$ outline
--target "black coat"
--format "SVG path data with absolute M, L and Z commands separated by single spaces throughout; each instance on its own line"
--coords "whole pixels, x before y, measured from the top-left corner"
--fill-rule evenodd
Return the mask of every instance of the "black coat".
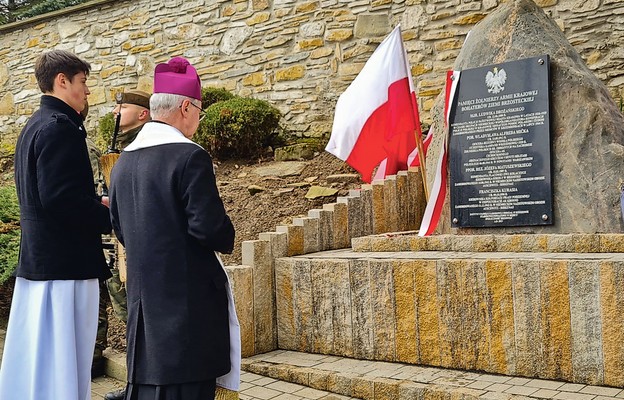
M 206 151 L 193 143 L 174 143 L 123 152 L 113 168 L 110 189 L 112 223 L 117 236 L 126 249 L 128 317 L 127 326 L 127 362 L 129 383 L 162 385 L 202 381 L 223 375 L 230 371 L 228 312 L 225 273 L 213 252 L 231 253 L 234 241 L 234 228 L 226 213 L 217 189 L 211 159 Z M 146 125 L 140 134 L 150 130 Z
M 32 115 L 17 141 L 15 159 L 15 179 L 20 211 L 21 237 L 19 261 L 16 276 L 32 280 L 62 280 L 105 279 L 111 276 L 102 251 L 101 234 L 111 232 L 109 212 L 96 196 L 93 181 L 93 177 L 85 140 L 86 135 L 81 116 L 63 101 L 55 97 L 44 95 L 41 99 L 40 108 Z

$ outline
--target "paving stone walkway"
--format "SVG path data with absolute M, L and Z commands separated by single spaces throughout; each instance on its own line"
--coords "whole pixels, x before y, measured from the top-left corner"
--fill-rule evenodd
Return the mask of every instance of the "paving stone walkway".
M 345 396 L 335 395 L 326 391 L 319 390 L 304 386 L 278 380 L 247 372 L 242 372 L 241 377 L 241 385 L 240 400 L 265 400 L 269 399 L 276 400 L 304 400 L 308 399 L 331 400 L 348 400 L 353 398 Z M 92 400 L 103 400 L 105 394 L 124 386 L 126 382 L 107 376 L 92 379 Z M 5 328 L 0 328 L 0 359 L 3 351 L 6 332 Z
M 401 399 L 523 400 L 538 399 L 573 400 L 624 400 L 624 390 L 617 388 L 568 383 L 559 381 L 523 378 L 393 363 L 351 359 L 333 356 L 278 350 L 244 359 L 241 380 L 240 400 L 341 400 L 364 399 L 382 400 Z M 102 400 L 105 393 L 122 387 L 126 383 L 111 377 L 101 377 L 92 380 L 92 400 Z M 6 331 L 0 327 L 0 355 L 3 350 Z M 113 362 L 120 363 L 123 357 L 119 355 Z
M 403 399 L 519 400 L 540 399 L 575 400 L 611 400 L 624 399 L 624 390 L 618 388 L 569 383 L 556 381 L 507 376 L 376 361 L 358 360 L 333 356 L 279 350 L 258 355 L 243 360 L 243 369 L 279 379 L 285 379 L 329 391 L 368 400 Z

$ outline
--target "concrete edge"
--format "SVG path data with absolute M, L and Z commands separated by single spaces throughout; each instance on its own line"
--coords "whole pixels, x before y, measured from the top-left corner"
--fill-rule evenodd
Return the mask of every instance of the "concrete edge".
M 127 381 L 126 354 L 117 351 L 109 347 L 103 352 L 104 362 L 104 371 L 107 376 L 114 378 L 123 382 Z

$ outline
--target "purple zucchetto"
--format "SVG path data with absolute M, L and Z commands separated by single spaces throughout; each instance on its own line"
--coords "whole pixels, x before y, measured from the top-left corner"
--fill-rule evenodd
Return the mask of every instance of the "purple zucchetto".
M 179 57 L 174 57 L 167 63 L 158 64 L 155 68 L 154 77 L 154 94 L 159 93 L 165 93 L 182 95 L 196 99 L 201 101 L 201 82 L 195 68 L 185 58 Z

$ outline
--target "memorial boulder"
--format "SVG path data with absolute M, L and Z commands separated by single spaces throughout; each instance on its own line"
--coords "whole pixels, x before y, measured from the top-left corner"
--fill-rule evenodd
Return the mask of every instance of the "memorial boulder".
M 550 95 L 550 114 L 551 160 L 554 224 L 546 226 L 519 226 L 495 228 L 466 228 L 452 229 L 457 233 L 500 233 L 523 232 L 548 233 L 621 233 L 624 227 L 620 207 L 620 187 L 624 179 L 624 118 L 603 83 L 594 75 L 554 21 L 531 0 L 514 0 L 503 4 L 475 26 L 467 37 L 454 66 L 455 70 L 463 70 L 546 55 L 550 57 L 551 90 Z M 427 157 L 428 182 L 433 182 L 433 175 L 442 143 L 442 130 L 437 129 Z M 451 233 L 450 202 L 447 197 L 444 212 L 437 233 Z M 432 114 L 437 126 L 441 127 L 443 99 L 439 98 Z

